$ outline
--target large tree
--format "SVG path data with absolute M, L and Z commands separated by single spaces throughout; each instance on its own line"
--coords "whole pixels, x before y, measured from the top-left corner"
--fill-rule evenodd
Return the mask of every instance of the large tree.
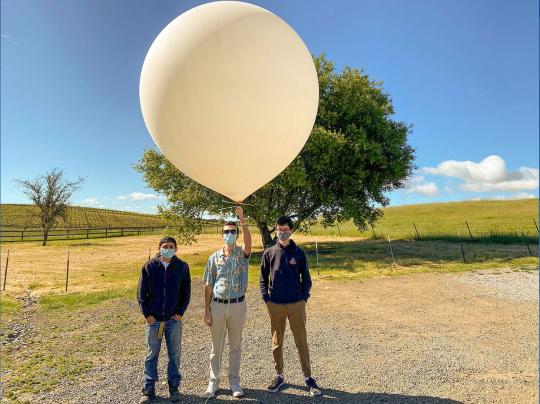
M 320 100 L 316 121 L 310 137 L 300 154 L 280 175 L 246 199 L 244 209 L 246 216 L 258 226 L 264 246 L 272 243 L 273 224 L 278 215 L 287 214 L 295 220 L 297 229 L 319 219 L 325 226 L 351 219 L 360 230 L 364 230 L 382 214 L 380 208 L 386 206 L 389 201 L 385 193 L 401 187 L 413 169 L 414 149 L 406 142 L 411 129 L 409 124 L 391 119 L 394 112 L 390 96 L 383 90 L 382 83 L 371 80 L 362 70 L 348 67 L 337 73 L 331 62 L 323 55 L 314 58 L 319 78 Z M 158 208 L 160 212 L 171 224 L 182 241 L 189 242 L 202 230 L 202 219 L 204 215 L 232 214 L 233 208 L 223 202 L 224 197 L 200 185 L 179 171 L 158 151 L 150 149 L 145 151 L 141 159 L 134 167 L 143 174 L 148 186 L 167 197 L 167 204 Z M 279 152 L 279 145 L 273 150 L 268 150 L 268 159 Z M 237 178 L 241 182 L 241 172 Z
M 23 192 L 34 204 L 38 209 L 31 214 L 37 216 L 43 230 L 43 240 L 42 245 L 45 246 L 48 238 L 49 232 L 55 225 L 58 219 L 62 218 L 67 221 L 68 203 L 71 196 L 81 185 L 84 179 L 80 178 L 74 181 L 65 180 L 63 171 L 59 169 L 53 169 L 48 172 L 33 179 L 22 180 L 20 179 L 16 180 Z

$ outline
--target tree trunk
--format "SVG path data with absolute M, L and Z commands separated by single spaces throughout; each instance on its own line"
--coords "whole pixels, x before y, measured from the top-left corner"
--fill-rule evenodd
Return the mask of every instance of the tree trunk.
M 267 223 L 257 222 L 257 226 L 260 232 L 262 243 L 265 249 L 270 246 L 274 244 L 274 241 L 268 228 Z
M 42 246 L 46 246 L 48 235 L 49 229 L 45 228 L 47 229 L 44 229 L 43 235 L 43 239 Z

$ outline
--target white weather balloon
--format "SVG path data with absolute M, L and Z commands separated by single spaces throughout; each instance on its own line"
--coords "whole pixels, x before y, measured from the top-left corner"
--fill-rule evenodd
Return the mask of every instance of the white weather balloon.
M 140 81 L 140 102 L 145 123 L 153 139 L 166 158 L 193 180 L 239 203 L 285 169 L 301 150 L 308 138 L 315 120 L 318 104 L 318 80 L 311 54 L 295 31 L 279 17 L 263 8 L 242 2 L 225 1 L 204 4 L 181 14 L 162 30 L 151 46 L 143 64 Z

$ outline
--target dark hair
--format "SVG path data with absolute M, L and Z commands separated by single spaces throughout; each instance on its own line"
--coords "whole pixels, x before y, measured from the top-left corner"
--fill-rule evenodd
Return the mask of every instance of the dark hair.
M 293 223 L 290 217 L 285 215 L 281 216 L 276 220 L 276 225 L 288 225 L 291 230 L 293 230 Z
M 224 223 L 223 226 L 230 226 L 228 225 L 234 226 L 236 227 L 236 231 L 237 233 L 239 232 L 238 225 L 236 221 L 228 221 Z
M 161 245 L 165 243 L 170 242 L 174 243 L 175 247 L 177 247 L 177 243 L 175 239 L 169 236 L 162 238 L 159 242 L 159 247 L 161 247 Z

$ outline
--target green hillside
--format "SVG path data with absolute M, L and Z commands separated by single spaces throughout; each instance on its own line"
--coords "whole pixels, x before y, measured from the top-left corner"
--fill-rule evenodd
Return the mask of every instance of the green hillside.
M 534 237 L 538 236 L 534 221 L 538 224 L 538 216 L 539 204 L 538 199 L 525 199 L 523 200 L 513 200 L 497 201 L 493 200 L 424 204 L 390 207 L 384 209 L 384 215 L 376 224 L 373 229 L 376 236 L 386 238 L 389 234 L 392 239 L 411 239 L 416 237 L 415 224 L 420 238 L 445 238 L 457 236 L 459 231 L 460 236 L 469 237 L 469 231 L 466 224 L 467 221 L 473 237 L 521 236 L 521 230 L 527 236 Z M 373 236 L 373 230 L 369 230 L 361 234 L 352 223 L 348 222 L 334 227 L 325 228 L 320 225 L 311 226 L 311 235 L 333 235 L 352 236 L 363 235 L 369 237 Z
M 105 209 L 74 206 L 68 208 L 67 221 L 59 220 L 56 226 L 58 228 L 77 228 L 100 227 L 149 227 L 151 226 L 160 227 L 164 226 L 164 221 L 157 215 L 145 214 Z M 37 212 L 37 208 L 33 205 L 15 204 L 2 204 L 0 207 L 0 223 L 3 228 L 32 228 L 39 227 L 39 223 L 37 219 L 33 214 Z
M 373 230 L 369 228 L 366 232 L 359 232 L 352 222 L 343 223 L 338 226 L 324 228 L 321 224 L 312 225 L 307 232 L 313 235 L 340 236 L 357 236 L 399 239 L 417 239 L 416 230 L 421 239 L 451 239 L 470 238 L 467 222 L 473 238 L 486 241 L 510 243 L 523 241 L 522 232 L 526 235 L 529 242 L 537 242 L 538 234 L 534 220 L 538 225 L 538 199 L 528 199 L 526 200 L 489 201 L 470 201 L 411 205 L 385 208 L 383 217 L 375 224 Z M 60 220 L 56 227 L 60 229 L 70 228 L 127 227 L 165 227 L 164 221 L 157 215 L 84 207 L 70 207 L 67 221 Z M 0 208 L 1 228 L 10 228 L 25 229 L 39 227 L 37 219 L 30 214 L 37 209 L 31 205 L 3 204 Z M 204 231 L 214 233 L 214 227 L 209 227 Z

